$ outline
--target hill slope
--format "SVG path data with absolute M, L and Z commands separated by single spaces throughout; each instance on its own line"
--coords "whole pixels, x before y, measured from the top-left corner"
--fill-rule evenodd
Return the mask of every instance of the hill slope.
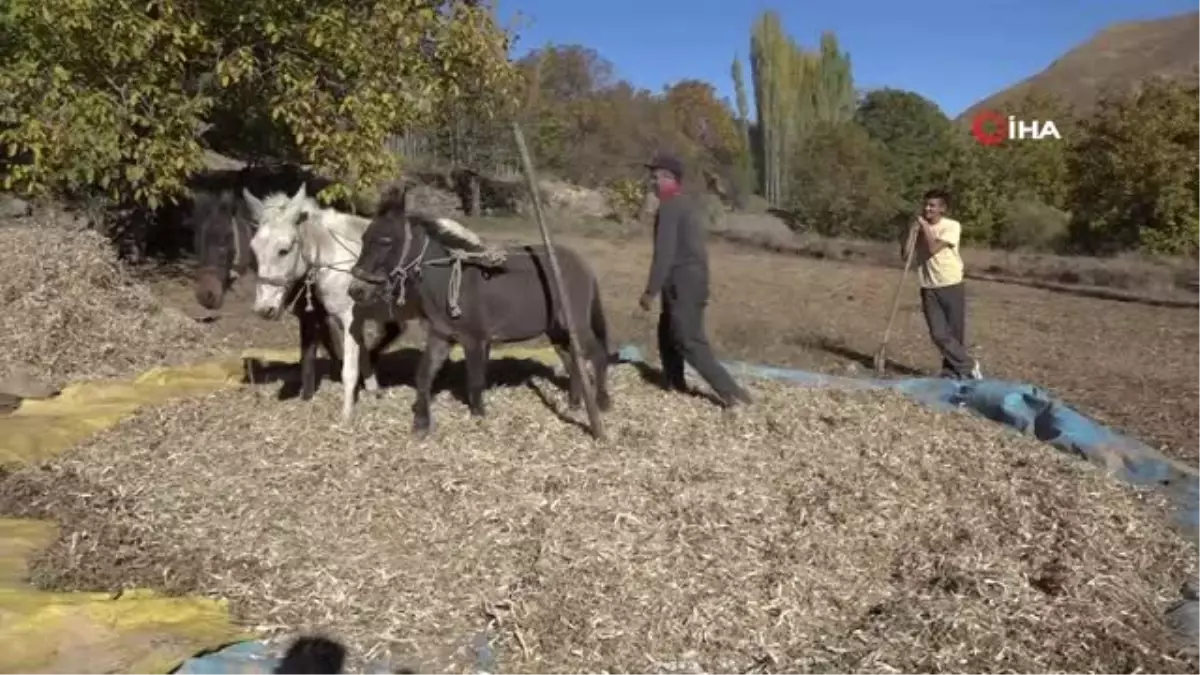
M 1155 20 L 1118 23 L 1102 31 L 1090 39 L 1069 51 L 1044 70 L 975 104 L 959 116 L 960 120 L 968 119 L 980 109 L 1003 109 L 1006 103 L 1019 99 L 1032 90 L 1046 91 L 1056 95 L 1082 112 L 1090 111 L 1106 89 L 1129 90 L 1144 78 L 1157 75 L 1174 78 L 1195 77 L 1195 69 L 1199 63 L 1197 41 L 1200 36 L 1200 11 Z

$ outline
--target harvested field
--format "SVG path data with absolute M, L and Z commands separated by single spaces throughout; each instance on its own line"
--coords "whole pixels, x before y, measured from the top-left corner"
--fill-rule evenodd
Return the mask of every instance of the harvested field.
M 21 363 L 25 371 L 48 382 L 62 384 L 69 381 L 130 375 L 151 367 L 208 352 L 204 333 L 184 313 L 173 307 L 165 307 L 149 287 L 134 280 L 118 261 L 109 243 L 95 231 L 64 228 L 51 220 L 0 228 L 0 249 L 10 253 L 0 270 L 0 372 Z
M 19 471 L 0 480 L 0 511 L 56 517 L 64 524 L 59 542 L 36 561 L 37 581 L 55 587 L 112 589 L 140 585 L 227 595 L 245 622 L 276 631 L 323 629 L 347 639 L 361 660 L 387 652 L 419 672 L 468 671 L 478 666 L 467 645 L 486 630 L 501 672 L 1053 671 L 1196 672 L 1198 664 L 1167 639 L 1161 612 L 1197 567 L 1197 550 L 1167 529 L 1160 502 L 1125 488 L 1094 468 L 968 415 L 932 413 L 894 395 L 793 389 L 774 383 L 752 383 L 761 404 L 730 419 L 699 398 L 665 394 L 647 385 L 632 366 L 615 368 L 609 445 L 595 445 L 574 425 L 555 416 L 566 398 L 543 366 L 500 361 L 495 379 L 533 384 L 489 391 L 490 418 L 476 422 L 447 391 L 436 400 L 438 428 L 427 442 L 409 438 L 411 388 L 389 389 L 382 400 L 365 398 L 353 430 L 335 425 L 341 395 L 325 386 L 312 404 L 277 402 L 273 385 L 230 391 L 142 412 L 48 467 Z
M 1194 467 L 1200 445 L 1200 378 L 1200 311 L 1194 308 L 1172 308 L 1087 297 L 1010 284 L 969 281 L 967 337 L 987 376 L 1040 384 L 1076 408 Z M 706 323 L 718 356 L 821 371 L 869 373 L 900 270 L 854 263 L 800 257 L 714 241 L 710 244 L 712 295 Z M 636 302 L 644 287 L 651 254 L 648 234 L 617 225 L 618 238 L 593 234 L 581 237 L 564 225 L 560 240 L 577 248 L 597 268 L 615 340 L 633 340 L 653 350 L 657 314 L 640 312 Z M 936 374 L 938 361 L 923 321 L 916 284 L 910 276 L 888 347 L 893 376 Z M 476 223 L 480 230 L 496 238 L 535 239 L 537 231 L 529 224 L 486 220 Z
M 447 391 L 436 400 L 439 428 L 428 442 L 409 438 L 411 388 L 389 388 L 382 400 L 365 396 L 354 429 L 336 424 L 341 391 L 326 385 L 312 404 L 278 401 L 278 385 L 266 384 L 146 410 L 49 465 L 0 474 L 0 514 L 52 518 L 63 524 L 59 541 L 34 561 L 34 582 L 51 588 L 114 590 L 143 587 L 229 596 L 243 621 L 278 635 L 328 630 L 349 642 L 358 665 L 384 654 L 417 671 L 468 671 L 490 664 L 470 645 L 489 637 L 496 671 L 1013 671 L 1196 672 L 1200 662 L 1171 638 L 1161 617 L 1183 582 L 1197 574 L 1197 550 L 1169 530 L 1158 498 L 1130 491 L 1095 468 L 968 415 L 933 413 L 889 393 L 812 391 L 755 381 L 760 404 L 729 419 L 703 400 L 659 393 L 630 366 L 615 369 L 609 445 L 596 447 L 562 410 L 565 397 L 543 365 L 502 361 L 493 365 L 493 381 L 487 420 L 474 421 Z M 118 375 L 240 347 L 295 345 L 295 323 L 261 321 L 247 312 L 252 287 L 244 281 L 216 321 L 198 325 L 189 287 L 172 278 L 153 281 L 165 301 L 124 271 L 91 233 L 0 227 L 0 243 L 34 254 L 0 273 L 5 363 L 27 362 L 53 380 Z M 1084 411 L 1190 460 L 1196 448 L 1197 312 L 1067 296 L 1012 285 L 972 283 L 968 332 L 990 375 L 1042 383 Z M 870 363 L 896 271 L 767 253 L 713 243 L 714 298 L 708 322 L 721 356 L 843 373 Z M 561 237 L 591 259 L 601 275 L 614 343 L 631 340 L 652 348 L 655 316 L 635 309 L 650 256 L 644 234 L 618 242 L 596 233 Z M 934 366 L 914 294 L 903 305 L 890 352 L 901 375 Z M 392 384 L 411 378 L 411 354 L 394 354 Z M 443 382 L 462 384 L 461 366 L 449 366 Z

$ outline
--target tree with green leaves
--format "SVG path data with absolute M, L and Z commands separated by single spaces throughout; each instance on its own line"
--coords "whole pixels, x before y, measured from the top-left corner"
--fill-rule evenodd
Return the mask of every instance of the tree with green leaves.
M 1200 231 L 1200 152 L 1198 89 L 1194 79 L 1187 83 L 1151 79 L 1134 95 L 1104 98 L 1095 117 L 1083 123 L 1069 162 L 1074 181 L 1068 200 L 1072 218 L 1070 228 L 1071 243 L 1084 252 L 1111 253 L 1132 248 L 1160 254 L 1197 254 Z
M 751 70 L 757 114 L 760 155 L 758 159 L 759 177 L 764 197 L 773 204 L 784 204 L 795 181 L 790 178 L 795 169 L 796 155 L 811 129 L 820 122 L 837 122 L 849 119 L 854 107 L 855 95 L 848 56 L 841 51 L 833 33 L 823 33 L 819 52 L 807 51 L 785 33 L 778 12 L 766 11 L 754 24 L 751 35 Z
M 788 103 L 784 96 L 787 70 L 792 54 L 792 46 L 783 31 L 780 17 L 776 11 L 766 11 L 758 18 L 752 27 L 750 61 L 759 136 L 760 153 L 758 171 L 763 196 L 771 203 L 778 203 L 782 190 L 781 162 L 785 151 L 784 120 L 788 112 Z
M 430 122 L 438 112 L 473 91 L 485 95 L 471 106 L 474 114 L 489 115 L 505 110 L 516 81 L 506 53 L 510 36 L 497 25 L 489 8 L 457 0 L 418 2 L 394 0 L 365 4 L 316 0 L 299 5 L 278 0 L 247 4 L 216 0 L 12 0 L 5 6 L 3 24 L 21 28 L 5 32 L 0 80 L 0 149 L 8 159 L 2 167 L 4 186 L 27 193 L 102 188 L 115 202 L 153 207 L 182 192 L 186 177 L 200 167 L 205 143 L 225 152 L 248 144 L 310 164 L 318 172 L 338 180 L 320 195 L 326 199 L 348 196 L 395 176 L 397 166 L 382 142 L 391 133 Z
M 892 235 L 891 222 L 901 205 L 891 188 L 882 160 L 883 148 L 869 137 L 865 130 L 855 123 L 822 121 L 817 123 L 801 145 L 793 177 L 796 185 L 788 206 L 793 219 L 798 226 L 826 236 L 843 237 L 888 238 Z
M 871 138 L 886 148 L 883 158 L 887 171 L 893 178 L 895 190 L 902 199 L 915 207 L 929 188 L 947 186 L 958 147 L 954 137 L 960 133 L 936 104 L 914 92 L 888 88 L 867 92 L 854 117 Z
M 737 117 L 741 141 L 738 149 L 736 170 L 737 190 L 740 199 L 748 195 L 755 183 L 753 153 L 749 115 L 749 105 L 743 64 L 739 56 L 735 56 L 731 66 L 731 74 L 734 85 Z

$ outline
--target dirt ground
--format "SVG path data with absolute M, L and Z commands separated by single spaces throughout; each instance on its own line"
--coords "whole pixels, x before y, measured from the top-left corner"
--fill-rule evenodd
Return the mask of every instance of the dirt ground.
M 968 339 L 987 376 L 1039 384 L 1086 414 L 1145 441 L 1190 464 L 1196 464 L 1199 439 L 1196 411 L 1200 401 L 1197 309 L 1160 307 L 1080 296 L 1009 284 L 973 281 L 969 285 Z M 869 374 L 898 277 L 898 270 L 855 263 L 795 257 L 714 240 L 711 244 L 712 298 L 707 321 L 711 339 L 720 357 L 839 373 Z M 580 251 L 592 262 L 601 277 L 613 343 L 636 342 L 653 353 L 656 315 L 636 308 L 652 252 L 648 234 L 621 228 L 619 239 L 601 231 L 566 231 L 557 240 Z M 892 375 L 935 373 L 939 360 L 924 327 L 914 278 L 909 278 L 888 348 Z M 254 286 L 242 280 L 217 320 L 206 325 L 229 344 L 293 346 L 298 336 L 291 318 L 271 324 L 250 314 Z M 159 274 L 155 284 L 171 301 L 193 315 L 205 314 L 192 299 L 186 279 Z M 516 230 L 512 221 L 474 223 L 495 241 L 536 241 L 536 230 Z M 411 343 L 420 338 L 418 332 L 404 341 Z

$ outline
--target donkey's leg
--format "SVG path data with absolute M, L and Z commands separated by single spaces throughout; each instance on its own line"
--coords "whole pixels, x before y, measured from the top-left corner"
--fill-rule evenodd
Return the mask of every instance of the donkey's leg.
M 377 375 L 377 366 L 383 352 L 401 335 L 404 325 L 393 321 L 382 322 L 383 331 L 376 342 L 369 351 L 367 357 L 367 363 L 364 369 L 365 388 L 369 391 L 374 392 L 379 390 Z
M 563 364 L 569 380 L 568 399 L 568 409 L 578 409 L 582 402 L 582 381 L 581 374 L 577 368 L 571 354 L 569 346 L 569 338 L 552 338 L 550 338 L 558 355 Z
M 440 370 L 449 353 L 450 345 L 449 341 L 430 332 L 427 337 L 426 344 L 417 368 L 416 381 L 417 396 L 412 408 L 414 415 L 413 430 L 414 434 L 421 435 L 427 434 L 432 425 L 431 409 L 432 387 L 437 374 Z
M 491 344 L 487 341 L 463 340 L 463 344 L 465 356 L 467 402 L 471 415 L 477 417 L 484 417 L 486 413 L 483 398 L 486 387 L 488 360 Z
M 353 315 L 353 310 L 349 310 L 340 318 L 343 328 L 343 346 L 341 374 L 344 395 L 342 417 L 345 422 L 349 422 L 352 418 L 356 392 L 360 374 L 360 358 L 362 333 L 361 320 Z
M 608 356 L 606 347 L 600 341 L 592 340 L 589 346 L 589 357 L 594 375 L 594 379 L 597 407 L 602 411 L 611 410 L 612 404 L 607 385 Z
M 306 401 L 311 400 L 315 392 L 316 380 L 316 362 L 318 342 L 318 333 L 322 330 L 328 332 L 328 326 L 323 316 L 319 317 L 310 312 L 305 312 L 299 315 L 300 335 L 300 352 L 301 380 L 300 399 Z

